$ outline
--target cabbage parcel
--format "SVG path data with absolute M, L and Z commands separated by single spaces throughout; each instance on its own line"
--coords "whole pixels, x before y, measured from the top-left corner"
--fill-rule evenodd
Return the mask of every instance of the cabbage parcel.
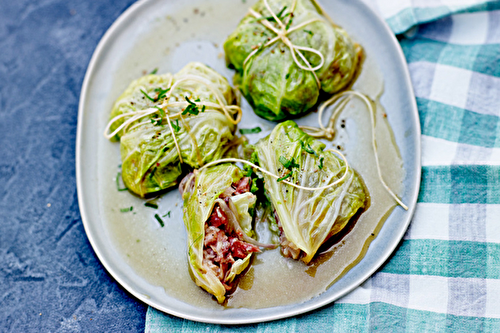
M 227 163 L 213 166 L 189 174 L 184 178 L 179 187 L 184 201 L 183 215 L 187 234 L 188 262 L 195 283 L 217 298 L 217 302 L 222 303 L 226 299 L 228 291 L 235 289 L 236 277 L 242 273 L 250 263 L 252 253 L 260 251 L 258 246 L 266 246 L 255 241 L 250 212 L 254 207 L 257 199 L 255 195 L 250 192 L 251 182 L 250 177 L 244 177 L 240 169 L 235 165 Z
M 263 46 L 267 42 L 276 37 L 275 33 L 263 25 L 262 20 L 250 14 L 244 17 L 235 30 L 225 41 L 224 48 L 229 66 L 236 70 L 235 82 L 253 107 L 256 114 L 268 120 L 277 121 L 302 115 L 317 103 L 321 92 L 332 94 L 347 86 L 353 80 L 362 50 L 360 46 L 354 43 L 345 31 L 329 22 L 311 0 L 267 0 L 270 7 L 283 23 L 287 25 L 289 30 L 311 20 L 316 20 L 287 34 L 287 36 L 293 45 L 314 49 L 323 55 L 324 63 L 315 73 L 320 82 L 319 86 L 313 72 L 298 67 L 289 48 L 281 39 L 269 46 Z M 261 0 L 251 8 L 263 16 L 275 27 L 280 28 L 265 5 L 265 0 Z M 312 67 L 320 65 L 322 60 L 319 55 L 309 51 L 301 51 L 304 56 Z M 296 52 L 297 61 L 302 65 L 307 66 Z M 290 13 L 295 1 L 295 9 Z M 257 49 L 254 55 L 248 56 Z
M 183 166 L 179 157 L 179 151 L 182 158 L 182 162 L 191 168 L 197 168 L 208 162 L 221 158 L 233 139 L 236 127 L 235 122 L 217 107 L 221 103 L 228 106 L 238 104 L 233 90 L 225 78 L 212 69 L 200 63 L 190 63 L 175 75 L 147 75 L 132 82 L 115 103 L 111 113 L 112 125 L 111 132 L 118 130 L 119 126 L 139 113 L 152 111 L 155 112 L 130 123 L 129 126 L 117 132 L 113 139 L 121 141 L 120 147 L 122 162 L 122 174 L 123 182 L 129 190 L 142 197 L 167 189 L 176 185 L 183 172 Z M 154 109 L 162 105 L 167 102 L 169 114 L 182 113 L 182 116 L 170 121 L 170 127 L 163 111 Z M 170 99 L 165 103 L 166 94 L 171 94 Z M 173 91 L 168 89 L 178 82 Z M 174 134 L 179 146 L 175 145 Z M 202 107 L 199 103 L 207 105 Z
M 367 200 L 367 193 L 361 180 L 354 170 L 346 167 L 345 162 L 330 151 L 324 151 L 326 145 L 304 133 L 293 121 L 285 121 L 274 128 L 270 135 L 262 139 L 255 145 L 259 167 L 281 176 L 278 181 L 267 174 L 263 174 L 266 194 L 270 201 L 280 230 L 280 242 L 282 254 L 287 257 L 301 259 L 308 264 L 313 258 L 322 244 L 332 236 L 340 232 L 357 212 L 365 207 Z M 287 181 L 303 187 L 314 188 L 322 187 L 338 180 L 347 172 L 343 181 L 336 185 L 324 190 L 307 190 L 294 187 L 283 182 Z

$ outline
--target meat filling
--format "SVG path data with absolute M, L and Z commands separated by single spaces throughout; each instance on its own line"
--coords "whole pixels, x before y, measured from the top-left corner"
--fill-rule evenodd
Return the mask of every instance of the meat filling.
M 225 281 L 230 270 L 234 262 L 238 259 L 244 259 L 249 253 L 261 251 L 258 246 L 245 242 L 229 224 L 227 216 L 218 204 L 216 204 L 211 215 L 205 224 L 204 254 L 203 261 L 204 266 L 213 271 L 227 290 L 232 289 L 232 284 Z M 231 197 L 240 194 L 245 193 L 250 191 L 250 177 L 245 177 L 236 183 L 234 183 L 222 193 L 219 197 L 227 203 Z
M 302 257 L 305 253 L 292 242 L 288 240 L 285 234 L 276 211 L 274 211 L 274 215 L 278 225 L 279 231 L 279 238 L 282 255 L 287 258 L 292 258 L 296 260 Z

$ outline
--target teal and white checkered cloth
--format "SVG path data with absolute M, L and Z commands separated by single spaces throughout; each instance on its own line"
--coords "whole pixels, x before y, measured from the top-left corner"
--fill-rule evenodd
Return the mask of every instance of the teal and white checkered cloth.
M 409 66 L 419 111 L 422 131 L 422 182 L 416 212 L 408 231 L 392 258 L 374 275 L 356 290 L 331 305 L 308 314 L 268 323 L 242 326 L 207 325 L 176 318 L 149 308 L 146 320 L 146 332 L 182 331 L 187 332 L 372 332 L 500 332 L 500 1 L 453 0 L 372 0 L 368 2 L 382 16 L 398 36 Z

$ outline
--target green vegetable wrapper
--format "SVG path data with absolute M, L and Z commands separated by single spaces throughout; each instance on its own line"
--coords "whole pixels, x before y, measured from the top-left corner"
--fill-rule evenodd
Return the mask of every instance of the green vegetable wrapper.
M 235 83 L 238 84 L 243 94 L 254 108 L 257 115 L 272 121 L 277 121 L 290 117 L 296 117 L 305 113 L 316 104 L 321 91 L 332 94 L 345 87 L 354 78 L 362 48 L 353 42 L 344 30 L 331 24 L 321 13 L 315 2 L 308 0 L 296 0 L 295 9 L 292 16 L 290 12 L 294 0 L 266 0 L 272 10 L 290 30 L 308 21 L 314 21 L 286 35 L 293 45 L 313 49 L 322 54 L 324 58 L 324 64 L 315 72 L 302 69 L 296 63 L 288 46 L 281 40 L 267 46 L 262 46 L 278 35 L 266 27 L 250 13 L 243 18 L 236 29 L 225 42 L 224 47 L 228 63 L 236 69 Z M 252 9 L 264 17 L 276 28 L 280 28 L 265 5 L 264 0 L 260 0 Z M 300 51 L 312 67 L 318 66 L 321 62 L 320 56 L 311 51 Z M 296 52 L 296 57 L 301 65 L 307 65 Z M 321 83 L 318 87 L 314 72 Z M 248 56 L 257 49 L 254 55 Z
M 360 179 L 350 166 L 343 181 L 336 185 L 327 189 L 314 191 L 299 189 L 278 181 L 268 175 L 264 174 L 265 187 L 266 193 L 275 211 L 275 215 L 282 230 L 281 241 L 282 253 L 295 259 L 301 258 L 305 263 L 309 263 L 323 243 L 330 237 L 336 234 L 344 228 L 352 216 L 359 210 L 365 207 L 367 195 Z M 255 144 L 260 167 L 277 175 L 285 175 L 292 171 L 292 175 L 286 179 L 290 182 L 303 187 L 318 188 L 332 183 L 340 179 L 346 171 L 345 162 L 330 151 L 324 151 L 325 145 L 306 134 L 292 121 L 286 121 L 276 126 L 270 135 Z
M 118 99 L 115 103 L 111 115 L 112 122 L 110 128 L 111 132 L 117 132 L 112 138 L 121 140 L 122 174 L 124 183 L 128 189 L 142 197 L 175 186 L 182 172 L 182 162 L 193 168 L 197 168 L 208 162 L 221 158 L 231 141 L 236 128 L 234 114 L 226 114 L 221 111 L 220 104 L 231 106 L 237 103 L 234 92 L 225 78 L 210 68 L 200 63 L 190 63 L 175 75 L 147 75 L 134 81 Z M 146 115 L 134 121 L 136 115 Z M 128 121 L 129 125 L 120 129 Z M 159 110 L 160 105 L 166 110 Z M 171 92 L 169 87 L 174 87 Z
M 184 221 L 187 231 L 188 259 L 192 275 L 197 285 L 201 287 L 216 297 L 220 304 L 226 299 L 226 292 L 234 287 L 235 278 L 244 271 L 249 264 L 253 252 L 258 252 L 260 244 L 253 240 L 252 219 L 248 211 L 255 206 L 256 197 L 249 191 L 250 187 L 249 178 L 244 176 L 239 168 L 231 164 L 219 164 L 187 175 L 181 183 L 179 187 L 184 200 Z

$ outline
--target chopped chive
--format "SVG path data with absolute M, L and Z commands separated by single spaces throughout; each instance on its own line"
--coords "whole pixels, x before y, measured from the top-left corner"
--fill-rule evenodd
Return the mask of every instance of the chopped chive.
M 151 123 L 155 126 L 161 126 L 162 124 L 162 118 L 151 118 Z
M 179 123 L 178 125 L 178 120 L 177 118 L 176 123 L 175 123 L 172 121 L 170 122 L 175 132 L 179 132 L 180 128 Z
M 323 169 L 323 165 L 324 157 L 321 157 L 320 160 L 320 164 L 318 166 L 321 171 Z
M 289 160 L 282 156 L 280 156 L 279 159 L 279 161 L 286 169 L 291 170 L 294 168 L 299 168 L 300 166 L 300 165 L 296 163 L 294 158 L 293 158 L 290 160 Z
M 163 124 L 163 118 L 165 118 L 165 110 L 164 110 L 158 106 L 155 106 L 156 110 L 157 108 L 159 112 L 160 110 L 160 118 L 151 118 L 151 122 L 156 126 L 159 126 Z
M 272 15 L 271 16 L 256 18 L 249 23 L 251 23 L 258 22 L 264 20 L 266 20 L 270 22 L 274 22 L 276 21 Z M 283 12 L 287 7 L 288 6 L 284 6 L 284 7 L 277 16 L 278 18 L 278 19 L 282 20 L 291 14 L 292 13 L 287 13 L 282 16 Z
M 153 75 L 157 73 L 158 69 L 159 68 L 154 68 L 149 74 L 151 75 L 152 73 Z
M 279 19 L 285 10 L 286 10 L 287 6 L 284 6 L 281 10 L 281 11 L 276 15 Z
M 129 189 L 127 187 L 121 188 L 120 185 L 121 172 L 118 172 L 116 178 L 116 186 L 118 191 L 125 191 Z
M 265 17 L 255 18 L 255 19 L 251 21 L 251 23 L 256 22 L 258 22 L 262 20 L 267 20 L 271 22 L 274 21 L 274 17 L 272 16 L 267 16 L 269 17 Z
M 157 168 L 155 165 L 154 167 L 149 175 L 150 179 L 151 178 L 153 177 L 155 172 L 156 172 Z
M 164 227 L 164 223 L 160 216 L 157 214 L 154 215 L 154 216 L 159 223 L 161 227 Z
M 190 104 L 186 108 L 182 113 L 182 115 L 186 115 L 188 113 L 195 115 L 198 115 L 199 113 L 199 112 L 198 108 Z
M 206 105 L 203 105 L 202 108 L 201 112 L 205 112 L 206 108 Z
M 186 96 L 185 97 L 186 100 L 189 104 L 182 113 L 182 115 L 186 115 L 188 113 L 195 115 L 198 115 L 200 111 L 197 105 L 193 102 Z
M 307 147 L 306 145 L 302 140 L 301 142 L 301 146 L 303 150 L 310 154 L 312 154 L 317 157 L 319 157 L 319 156 L 313 149 L 308 142 Z
M 303 31 L 307 33 L 312 36 L 314 33 L 312 31 L 304 29 Z
M 260 127 L 255 127 L 250 129 L 242 128 L 244 129 L 239 129 L 239 131 L 242 135 L 249 134 L 256 134 L 261 132 L 262 131 Z
M 290 171 L 289 173 L 282 177 L 277 179 L 277 182 L 280 182 L 292 176 L 293 175 L 293 171 Z
M 154 102 L 156 102 L 156 100 L 152 98 L 145 92 L 141 89 L 142 90 L 140 90 L 143 95 L 151 101 Z
M 160 88 L 157 88 L 153 90 L 158 93 L 157 98 L 156 96 L 155 102 L 159 100 L 164 97 L 165 97 L 166 93 L 170 90 L 170 88 L 164 89 L 164 90 Z
M 164 118 L 166 114 L 165 115 L 165 110 L 164 110 L 161 108 L 157 106 L 155 106 L 159 111 L 162 118 Z
M 145 202 L 144 206 L 156 209 L 158 209 L 158 205 L 153 203 L 147 202 Z
M 293 20 L 293 13 L 291 13 L 290 18 L 287 24 L 285 29 L 288 30 L 292 24 Z
M 129 212 L 133 210 L 133 206 L 125 208 L 120 208 L 120 212 L 125 213 L 125 212 Z
M 163 120 L 164 117 L 165 119 L 166 113 L 165 115 L 165 110 L 164 110 L 161 108 L 157 106 L 155 106 L 156 110 L 157 108 L 160 113 L 159 125 L 161 125 Z
M 287 73 L 285 77 L 286 80 L 288 80 L 290 76 L 290 73 Z
M 170 218 L 171 211 L 169 211 L 164 215 L 161 217 L 166 217 Z

